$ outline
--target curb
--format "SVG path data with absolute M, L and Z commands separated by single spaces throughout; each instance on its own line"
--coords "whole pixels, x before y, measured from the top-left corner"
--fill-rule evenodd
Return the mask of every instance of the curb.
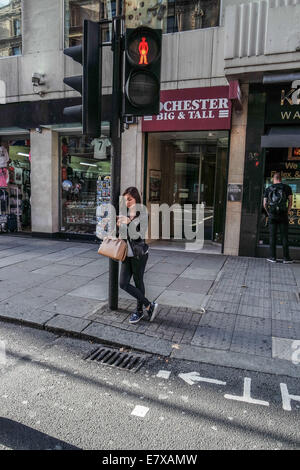
M 127 347 L 140 352 L 167 357 L 172 359 L 183 360 L 212 365 L 277 375 L 283 375 L 295 378 L 300 378 L 300 367 L 281 359 L 266 358 L 259 356 L 253 356 L 249 359 L 249 355 L 216 350 L 194 346 L 184 345 L 180 345 L 179 349 L 174 349 L 171 341 L 161 339 L 157 339 L 140 333 L 129 332 L 116 327 L 108 326 L 97 322 L 89 321 L 88 325 L 81 331 L 77 331 L 67 330 L 58 326 L 49 326 L 46 324 L 49 320 L 43 324 L 24 319 L 23 320 L 0 315 L 0 321 L 37 329 L 60 335 L 117 347 Z M 51 320 L 55 319 L 58 315 L 54 315 Z

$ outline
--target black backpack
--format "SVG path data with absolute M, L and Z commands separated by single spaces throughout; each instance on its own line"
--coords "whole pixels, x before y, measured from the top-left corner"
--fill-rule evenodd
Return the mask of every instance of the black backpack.
M 287 212 L 287 197 L 285 189 L 284 191 L 284 186 L 281 184 L 278 184 L 270 186 L 268 196 L 268 203 L 270 208 L 270 212 L 272 216 L 280 215 Z

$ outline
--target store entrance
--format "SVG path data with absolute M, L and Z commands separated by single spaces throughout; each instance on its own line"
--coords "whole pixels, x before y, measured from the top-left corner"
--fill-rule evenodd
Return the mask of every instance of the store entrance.
M 282 182 L 289 185 L 291 187 L 293 194 L 293 202 L 290 216 L 289 217 L 289 242 L 290 246 L 300 247 L 300 148 L 270 148 L 266 150 L 265 170 L 264 179 L 264 189 L 272 184 L 272 177 L 275 172 L 281 172 Z M 260 219 L 259 242 L 260 245 L 269 245 L 269 237 L 268 220 L 262 208 L 261 219 Z
M 169 205 L 178 204 L 182 210 L 178 216 L 182 216 L 184 205 L 192 205 L 192 223 L 194 232 L 196 227 L 196 204 L 204 204 L 204 241 L 222 244 L 223 239 L 224 211 L 226 188 L 226 169 L 228 142 L 228 131 L 216 131 L 212 132 L 200 131 L 198 132 L 149 134 L 148 141 L 149 202 L 155 200 L 161 204 L 165 203 Z M 161 180 L 158 193 L 153 190 L 153 181 L 152 174 L 156 172 Z M 174 225 L 171 212 L 171 239 L 174 239 Z M 182 233 L 182 238 L 185 239 L 184 227 Z M 176 210 L 173 217 L 177 217 Z

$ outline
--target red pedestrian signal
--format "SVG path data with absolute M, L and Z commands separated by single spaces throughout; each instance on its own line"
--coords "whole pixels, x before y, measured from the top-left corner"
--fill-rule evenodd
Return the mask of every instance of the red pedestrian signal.
M 146 64 L 144 65 L 148 65 L 147 54 L 148 56 L 149 47 L 145 37 L 143 37 L 142 40 L 139 45 L 140 58 L 139 65 Z
M 124 115 L 142 116 L 147 115 L 154 115 L 159 113 L 160 97 L 160 81 L 161 59 L 162 30 L 154 29 L 144 26 L 133 29 L 126 29 L 125 40 L 125 92 L 123 110 Z

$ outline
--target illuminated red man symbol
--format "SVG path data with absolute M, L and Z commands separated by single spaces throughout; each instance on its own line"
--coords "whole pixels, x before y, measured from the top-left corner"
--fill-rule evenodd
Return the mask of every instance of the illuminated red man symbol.
M 148 53 L 149 47 L 145 37 L 142 37 L 142 41 L 140 42 L 139 47 L 140 58 L 139 65 L 143 64 L 148 65 L 147 55 Z

